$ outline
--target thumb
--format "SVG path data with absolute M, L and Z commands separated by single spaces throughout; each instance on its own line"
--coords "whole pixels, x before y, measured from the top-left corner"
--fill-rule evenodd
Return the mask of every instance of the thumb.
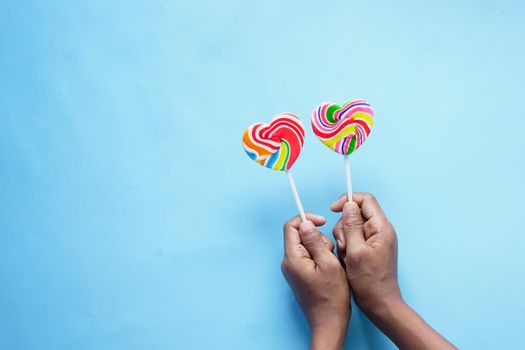
M 348 202 L 344 204 L 343 212 L 343 216 L 342 220 L 343 232 L 345 239 L 347 243 L 347 251 L 359 246 L 365 243 L 364 234 L 364 224 L 360 209 L 358 205 L 354 202 Z
M 302 245 L 306 248 L 315 261 L 317 261 L 330 252 L 324 242 L 321 233 L 319 232 L 311 221 L 306 221 L 300 224 L 299 231 L 300 237 Z

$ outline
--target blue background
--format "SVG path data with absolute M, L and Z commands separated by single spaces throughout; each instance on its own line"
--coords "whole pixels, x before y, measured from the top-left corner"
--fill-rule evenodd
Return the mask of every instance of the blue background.
M 322 2 L 280 1 L 15 1 L 0 3 L 0 349 L 306 349 L 309 330 L 280 271 L 283 222 L 297 213 L 284 175 L 255 165 L 241 150 L 241 133 L 251 122 L 268 120 L 278 112 L 291 111 L 301 116 L 307 127 L 306 145 L 293 170 L 304 208 L 327 216 L 326 234 L 337 219 L 327 206 L 344 191 L 343 159 L 316 140 L 308 123 L 312 107 L 325 100 L 341 102 L 351 97 L 363 97 L 374 105 L 377 120 L 368 142 L 352 157 L 354 190 L 374 192 L 398 231 L 400 280 L 405 299 L 434 326 L 463 349 L 513 349 L 521 347 L 525 314 L 523 269 L 525 173 L 523 132 L 525 7 L 521 1 L 332 1 Z M 394 347 L 355 307 L 347 340 L 348 349 L 389 349 Z

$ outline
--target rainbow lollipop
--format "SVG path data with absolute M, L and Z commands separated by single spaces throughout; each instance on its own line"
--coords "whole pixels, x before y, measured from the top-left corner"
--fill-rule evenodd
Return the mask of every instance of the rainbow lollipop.
M 348 156 L 362 145 L 368 136 L 374 123 L 374 113 L 370 105 L 367 101 L 360 99 L 354 99 L 346 102 L 342 105 L 338 105 L 330 102 L 320 104 L 313 112 L 311 123 L 313 131 L 324 144 L 331 149 L 336 152 L 344 155 L 348 198 L 352 201 L 352 191 L 350 167 Z
M 307 221 L 304 212 L 290 169 L 300 154 L 304 141 L 305 134 L 303 125 L 300 120 L 296 115 L 289 113 L 280 113 L 267 124 L 263 123 L 257 123 L 253 124 L 246 129 L 243 135 L 243 147 L 248 156 L 256 162 L 261 165 L 274 170 L 285 171 L 302 221 Z

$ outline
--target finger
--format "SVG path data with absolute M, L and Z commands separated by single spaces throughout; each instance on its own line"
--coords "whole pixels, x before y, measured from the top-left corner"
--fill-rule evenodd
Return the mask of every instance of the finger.
M 321 235 L 323 242 L 328 249 L 332 252 L 333 252 L 334 248 L 334 244 L 332 240 L 327 236 L 321 233 Z
M 291 258 L 304 256 L 304 248 L 301 244 L 301 240 L 299 234 L 299 228 L 301 221 L 301 219 L 298 215 L 287 222 L 284 226 L 284 235 L 285 255 Z M 321 226 L 327 221 L 324 217 L 311 213 L 306 213 L 306 217 L 316 226 Z
M 346 254 L 346 240 L 344 236 L 343 230 L 342 217 L 335 225 L 333 230 L 333 234 L 337 244 L 336 248 L 337 256 L 343 267 L 346 269 L 345 263 L 344 262 L 344 258 Z
M 337 243 L 338 250 L 343 251 L 343 253 L 346 249 L 346 240 L 343 231 L 342 217 L 336 224 L 333 229 L 333 235 Z
M 392 228 L 392 226 L 389 221 L 384 218 L 378 217 L 374 217 L 369 220 L 364 224 L 364 228 L 365 238 L 367 240 L 373 236 L 379 233 L 383 233 L 396 232 Z
M 306 212 L 305 215 L 307 219 L 308 220 L 315 224 L 314 225 L 318 227 L 324 225 L 326 222 L 326 218 L 323 217 L 323 216 L 308 212 Z M 291 219 L 285 224 L 285 229 L 288 225 L 288 227 L 293 228 L 299 231 L 299 227 L 302 221 L 300 217 L 301 216 L 296 216 Z
M 348 195 L 349 194 L 345 193 L 342 195 L 335 201 L 330 205 L 330 209 L 335 212 L 341 212 L 343 207 L 346 202 L 348 202 Z M 354 192 L 353 195 L 354 197 Z
M 357 203 L 357 204 L 361 209 L 362 214 L 367 220 L 375 216 L 379 216 L 384 217 L 383 211 L 376 199 L 373 195 L 369 193 L 365 193 L 355 192 L 352 196 L 353 202 Z M 345 193 L 337 200 L 330 207 L 332 211 L 337 212 L 341 212 L 344 206 L 348 201 L 348 197 Z
M 302 223 L 301 224 L 299 230 L 300 240 L 301 238 L 301 243 L 308 251 L 313 257 L 314 261 L 319 262 L 326 258 L 331 252 L 327 247 L 323 241 L 322 235 L 316 228 L 312 222 L 307 221 Z
M 333 230 L 331 231 L 334 235 L 335 240 L 337 244 L 336 248 L 337 254 L 337 258 L 345 270 L 346 270 L 345 260 L 344 259 L 346 255 L 346 241 L 345 236 L 343 233 L 343 218 L 340 218 L 335 225 Z
M 348 202 L 344 205 L 343 209 L 342 226 L 343 232 L 347 245 L 350 250 L 359 246 L 365 243 L 364 232 L 364 225 L 363 218 L 359 209 L 358 205 L 354 202 Z

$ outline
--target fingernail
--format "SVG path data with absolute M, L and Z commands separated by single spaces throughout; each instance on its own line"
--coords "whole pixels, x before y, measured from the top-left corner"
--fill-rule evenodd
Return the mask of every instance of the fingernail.
M 343 243 L 342 242 L 340 239 L 337 239 L 337 243 L 338 247 L 341 247 Z
M 358 211 L 358 206 L 353 202 L 347 202 L 344 206 L 343 210 L 343 214 L 346 215 L 352 215 L 357 213 Z
M 308 221 L 302 222 L 300 226 L 300 230 L 304 232 L 309 232 L 315 229 L 315 225 L 310 221 L 306 220 Z

